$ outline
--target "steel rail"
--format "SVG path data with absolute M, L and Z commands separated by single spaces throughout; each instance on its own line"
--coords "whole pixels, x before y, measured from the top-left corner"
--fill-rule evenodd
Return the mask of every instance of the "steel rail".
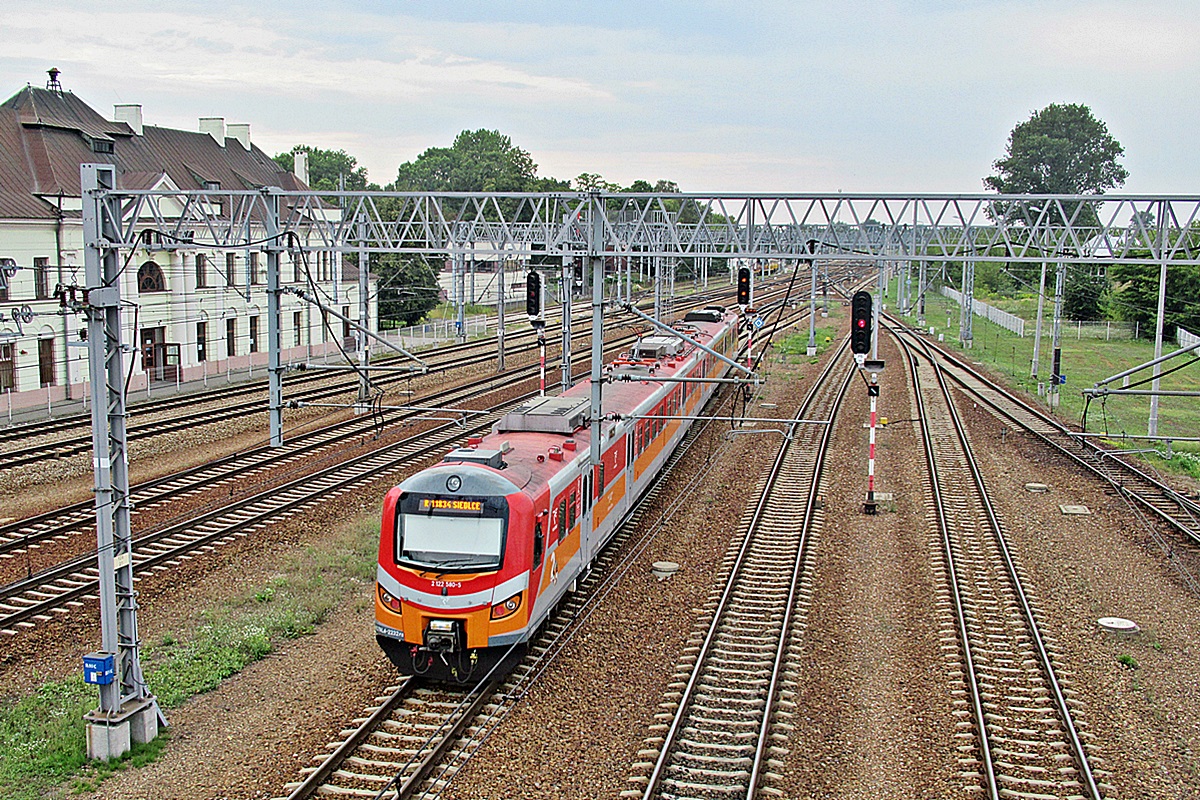
M 785 438 L 776 455 L 763 490 L 756 503 L 747 532 L 743 538 L 726 583 L 713 613 L 713 617 L 695 660 L 691 673 L 678 701 L 677 713 L 664 735 L 658 757 L 642 795 L 645 800 L 651 800 L 658 791 L 669 764 L 671 755 L 695 695 L 698 683 L 738 583 L 738 574 L 746 564 L 748 554 L 767 509 L 792 443 L 791 439 Z M 820 458 L 814 471 L 804 518 L 806 525 L 801 531 L 788 595 L 785 625 L 781 627 L 769 685 L 772 693 L 765 698 L 764 715 L 753 759 L 752 776 L 755 782 L 748 782 L 745 795 L 748 799 L 755 796 L 760 763 L 773 706 L 775 689 L 783 653 L 789 633 L 787 629 L 803 562 L 806 555 L 809 529 L 820 479 L 820 466 L 832 432 L 833 425 L 821 426 L 822 434 L 819 445 Z M 818 380 L 814 383 L 797 414 L 798 419 L 810 413 L 819 393 L 827 384 L 836 364 L 844 363 L 843 357 L 848 350 L 848 339 L 843 341 L 837 353 L 830 359 Z M 853 370 L 848 370 L 831 406 L 831 413 L 838 406 L 853 375 Z
M 246 382 L 162 399 L 134 402 L 129 405 L 129 417 L 163 412 L 205 403 L 264 393 L 267 389 L 267 380 L 254 379 Z M 50 435 L 65 430 L 90 427 L 90 416 L 86 414 L 74 414 L 55 419 L 13 424 L 0 427 L 0 443 Z M 428 356 L 438 359 L 457 356 L 460 352 L 488 348 L 492 343 L 491 338 L 461 342 L 446 343 L 424 352 Z M 537 349 L 536 336 L 532 330 L 522 329 L 509 334 L 515 341 L 514 353 L 528 352 Z M 300 369 L 288 381 L 289 387 L 295 389 L 296 385 L 332 380 L 328 375 L 306 374 Z M 688 296 L 686 300 L 702 303 L 731 294 L 728 286 L 708 292 L 703 292 Z M 358 388 L 358 377 L 338 378 L 343 385 L 330 386 L 321 396 L 352 391 Z M 590 299 L 573 305 L 572 319 L 591 319 Z M 386 364 L 403 359 L 399 356 L 389 356 L 376 359 L 376 364 Z M 260 399 L 253 403 L 238 406 L 239 409 L 258 409 L 262 403 Z M 376 384 L 387 384 L 400 379 L 393 377 L 376 379 Z M 575 337 L 586 337 L 590 331 L 582 330 Z M 494 353 L 484 355 L 483 361 L 493 359 Z M 638 304 L 644 305 L 651 301 L 643 297 Z M 8 464 L 0 464 L 0 469 L 8 468 Z M 440 360 L 435 366 L 445 366 Z
M 239 530 L 268 524 L 286 512 L 314 502 L 318 493 L 326 495 L 335 490 L 344 491 L 358 484 L 373 482 L 382 475 L 399 469 L 418 456 L 425 456 L 466 434 L 488 428 L 502 410 L 535 394 L 531 392 L 518 400 L 500 404 L 467 424 L 446 423 L 373 452 L 356 456 L 341 463 L 268 489 L 227 506 L 141 536 L 133 541 L 134 564 L 138 569 L 153 568 L 176 560 L 182 555 L 217 541 L 237 535 Z M 0 632 L 15 633 L 14 627 L 32 627 L 31 619 L 44 619 L 55 609 L 93 593 L 97 579 L 84 567 L 94 561 L 94 554 L 80 556 L 0 588 Z M 144 548 L 166 539 L 185 534 L 190 540 L 165 552 L 146 554 Z M 232 517 L 227 526 L 197 537 L 190 529 L 216 522 Z M 337 473 L 349 469 L 358 471 L 344 478 L 332 479 Z M 280 503 L 279 498 L 294 490 L 298 491 L 297 497 Z M 394 457 L 388 454 L 417 447 L 417 453 L 402 452 Z M 23 595 L 34 595 L 34 600 L 16 600 Z M 424 438 L 430 438 L 429 444 L 418 444 Z M 69 584 L 65 589 L 55 583 Z
M 344 741 L 288 795 L 288 800 L 306 800 L 314 795 L 322 784 L 340 768 L 348 756 L 352 753 L 376 730 L 389 718 L 396 707 L 411 695 L 415 682 L 411 677 L 406 677 L 393 693 Z
M 918 417 L 921 422 L 923 448 L 929 469 L 929 477 L 945 560 L 949 586 L 952 596 L 958 635 L 965 664 L 965 670 L 975 725 L 979 735 L 979 743 L 982 754 L 981 762 L 985 770 L 986 789 L 990 800 L 999 800 L 994 763 L 991 753 L 991 745 L 986 734 L 986 725 L 982 694 L 971 648 L 960 590 L 960 582 L 952 553 L 950 526 L 936 471 L 937 461 L 926 422 L 929 418 L 923 397 L 919 389 L 916 366 L 916 357 L 913 353 L 906 351 L 913 380 L 913 390 L 917 403 Z
M 1032 406 L 977 371 L 945 349 L 918 337 L 900 321 L 889 315 L 888 328 L 895 333 L 923 343 L 929 351 L 924 357 L 932 359 L 935 352 L 937 358 L 954 366 L 947 374 L 956 384 L 1016 427 L 1034 435 L 1079 466 L 1112 486 L 1120 495 L 1130 497 L 1194 543 L 1200 545 L 1200 504 L 1125 460 L 1120 450 L 1110 450 L 1080 437 L 1063 423 Z M 1010 409 L 1003 408 L 995 399 L 959 375 L 959 370 L 996 394 L 1003 397 L 1020 411 L 1044 425 L 1095 461 L 1089 460 L 1062 442 L 1022 420 Z M 1130 486 L 1104 468 L 1109 464 L 1135 482 L 1144 484 L 1143 490 Z M 1154 502 L 1155 496 L 1178 507 L 1184 517 L 1176 516 Z
M 625 542 L 629 540 L 648 505 L 656 497 L 684 454 L 689 451 L 707 425 L 693 425 L 648 488 L 636 501 L 610 540 L 604 547 L 595 565 L 581 581 L 580 590 L 569 595 L 530 647 L 529 651 L 505 685 L 502 700 L 472 736 L 477 745 L 481 745 L 517 702 L 522 699 L 544 670 L 558 655 L 586 616 L 604 597 L 655 536 L 647 536 L 630 552 L 624 554 L 616 566 L 623 569 L 615 576 L 609 566 Z M 314 772 L 288 796 L 287 800 L 308 800 L 354 749 L 369 736 L 369 730 L 379 726 L 368 719 L 351 737 L 326 758 L 319 769 L 323 777 L 317 777 Z M 455 773 L 472 758 L 478 747 L 454 767 Z M 371 716 L 378 717 L 381 713 L 378 708 Z M 711 402 L 718 401 L 719 395 L 715 394 Z
M 133 499 L 140 512 L 181 492 L 196 491 L 201 483 L 227 480 L 236 475 L 259 470 L 266 466 L 287 461 L 305 453 L 309 453 L 367 433 L 374 433 L 380 424 L 392 424 L 414 418 L 415 414 L 387 408 L 383 420 L 364 417 L 345 422 L 338 422 L 291 437 L 281 449 L 264 445 L 136 485 L 132 488 Z M 39 514 L 0 525 L 0 557 L 25 551 L 29 546 L 51 538 L 69 535 L 92 523 L 94 512 L 92 501 L 82 501 Z M 536 373 L 537 365 L 528 365 L 507 372 L 478 379 L 449 390 L 428 395 L 442 405 L 456 398 L 473 396 L 483 389 L 494 389 L 493 384 L 523 379 Z M 607 347 L 620 346 L 632 338 L 622 335 L 609 343 Z M 580 353 L 573 360 L 583 362 L 588 355 Z M 184 480 L 184 486 L 175 485 Z
M 1037 623 L 1033 608 L 1026 594 L 997 514 L 988 492 L 979 466 L 965 433 L 965 429 L 940 363 L 930 357 L 930 361 L 949 412 L 957 439 L 991 530 L 992 537 L 1001 553 L 1011 588 L 1016 597 L 1029 634 L 1034 644 L 1042 674 L 1052 688 L 1052 695 L 1079 772 L 1092 800 L 1102 800 L 1102 796 L 1074 721 L 1063 689 L 1058 680 L 1053 664 Z M 916 395 L 921 398 L 913 346 L 897 338 L 909 354 Z M 952 565 L 954 557 L 949 545 L 948 527 L 942 526 L 948 566 Z M 927 425 L 923 424 L 922 429 L 928 457 L 932 456 L 931 436 Z M 937 484 L 936 459 L 930 459 L 931 483 Z M 999 790 L 992 771 L 990 787 L 994 798 L 999 798 Z M 939 516 L 945 521 L 940 490 L 936 494 L 939 507 Z M 922 421 L 928 419 L 922 399 L 920 404 Z M 970 649 L 969 639 L 962 638 L 964 653 Z M 959 620 L 964 620 L 966 611 L 959 605 Z M 986 737 L 986 728 L 980 727 L 981 743 Z M 959 635 L 966 633 L 964 621 Z M 990 752 L 986 763 L 991 765 Z M 955 597 L 961 600 L 956 589 Z

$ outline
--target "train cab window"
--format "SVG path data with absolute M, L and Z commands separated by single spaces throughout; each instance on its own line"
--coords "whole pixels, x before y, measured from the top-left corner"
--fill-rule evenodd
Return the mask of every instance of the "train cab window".
M 557 530 L 558 540 L 561 542 L 566 536 L 568 528 L 567 523 L 567 501 L 565 497 L 559 503 L 558 509 Z
M 568 504 L 568 527 L 574 527 L 577 519 L 577 508 L 578 496 L 576 492 L 572 490 Z
M 592 503 L 591 482 L 591 476 L 584 476 L 582 483 L 582 493 L 584 505 L 583 507 L 585 511 L 591 508 Z
M 535 523 L 532 561 L 534 570 L 541 564 L 544 551 L 543 537 L 544 533 L 542 524 L 539 518 Z

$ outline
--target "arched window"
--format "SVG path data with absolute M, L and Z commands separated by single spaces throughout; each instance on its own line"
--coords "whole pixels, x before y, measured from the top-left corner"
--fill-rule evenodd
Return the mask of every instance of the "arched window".
M 166 291 L 165 279 L 162 270 L 157 263 L 152 260 L 142 264 L 138 271 L 138 293 L 161 292 Z

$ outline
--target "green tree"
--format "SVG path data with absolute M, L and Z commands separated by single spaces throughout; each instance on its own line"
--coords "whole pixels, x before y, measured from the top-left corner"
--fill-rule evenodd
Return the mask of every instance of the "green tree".
M 294 171 L 295 154 L 299 152 L 308 152 L 309 187 L 319 191 L 337 191 L 340 187 L 339 183 L 341 176 L 345 176 L 345 189 L 351 191 L 360 191 L 379 187 L 368 183 L 366 167 L 358 166 L 356 158 L 342 150 L 325 150 L 301 144 L 293 147 L 290 151 L 273 156 L 274 161 L 287 171 Z
M 599 173 L 588 173 L 584 172 L 573 179 L 572 184 L 576 191 L 585 192 L 594 191 L 608 193 L 614 193 L 620 191 L 619 185 L 605 180 Z
M 1129 172 L 1117 162 L 1125 149 L 1110 135 L 1105 124 L 1093 116 L 1090 108 L 1081 104 L 1051 104 L 1015 126 L 1010 135 L 1005 156 L 992 164 L 996 173 L 983 179 L 985 187 L 1003 194 L 1102 194 L 1105 190 L 1123 185 Z M 1064 204 L 1062 214 L 1055 206 L 1047 210 L 1051 225 L 1064 224 L 1063 214 L 1078 226 L 1094 226 L 1099 222 L 1094 204 Z M 999 211 L 1016 218 L 1036 218 L 1037 209 L 1000 206 Z
M 386 329 L 403 327 L 415 324 L 439 303 L 440 293 L 437 278 L 437 269 L 424 257 L 388 253 L 380 256 L 372 264 L 372 270 L 378 280 L 378 311 L 380 328 Z
M 429 148 L 412 161 L 401 164 L 398 169 L 397 178 L 390 188 L 399 191 L 429 191 L 518 192 L 539 190 L 536 164 L 529 153 L 514 145 L 509 137 L 496 130 L 461 131 L 449 148 Z
M 1105 298 L 1109 285 L 1105 274 L 1085 265 L 1070 265 L 1067 271 L 1063 294 L 1063 314 L 1067 319 L 1088 321 L 1100 319 L 1102 315 L 1101 309 L 1106 306 Z

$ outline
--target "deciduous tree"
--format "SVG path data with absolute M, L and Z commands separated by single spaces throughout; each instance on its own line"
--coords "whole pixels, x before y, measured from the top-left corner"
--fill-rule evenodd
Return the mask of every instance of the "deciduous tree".
M 1002 194 L 1102 194 L 1105 190 L 1122 186 L 1129 172 L 1117 162 L 1125 150 L 1085 104 L 1052 104 L 1032 115 L 1030 119 L 1015 126 L 1010 135 L 1004 157 L 994 162 L 995 174 L 983 179 L 985 186 Z M 1063 214 L 1077 226 L 1094 226 L 1098 221 L 1094 204 L 1067 204 L 1061 213 L 1053 205 L 1045 211 L 1051 224 L 1063 224 Z M 1041 210 L 1023 208 L 1014 210 L 1020 215 L 1037 216 Z
M 309 160 L 308 167 L 310 188 L 320 191 L 339 191 L 341 176 L 345 176 L 345 189 L 351 191 L 360 191 L 378 187 L 369 185 L 366 167 L 358 166 L 356 158 L 342 150 L 325 150 L 301 144 L 294 147 L 288 152 L 277 154 L 272 158 L 286 171 L 294 171 L 295 154 L 299 152 L 307 152 Z

